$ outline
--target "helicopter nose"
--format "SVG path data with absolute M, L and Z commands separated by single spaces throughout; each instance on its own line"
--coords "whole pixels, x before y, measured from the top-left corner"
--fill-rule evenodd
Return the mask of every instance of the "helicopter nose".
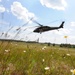
M 36 30 L 32 31 L 35 32 L 36 32 Z
M 38 33 L 40 32 L 37 30 L 32 31 Z

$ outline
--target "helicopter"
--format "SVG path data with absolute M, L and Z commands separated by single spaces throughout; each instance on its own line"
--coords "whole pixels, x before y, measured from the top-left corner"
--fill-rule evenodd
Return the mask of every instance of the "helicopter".
M 32 21 L 40 26 L 36 28 L 33 32 L 37 33 L 41 33 L 40 34 L 47 31 L 53 30 L 57 30 L 61 28 L 63 28 L 63 26 L 65 22 L 66 21 L 62 21 L 62 22 L 59 27 L 55 27 L 45 26 L 41 24 L 34 20 Z

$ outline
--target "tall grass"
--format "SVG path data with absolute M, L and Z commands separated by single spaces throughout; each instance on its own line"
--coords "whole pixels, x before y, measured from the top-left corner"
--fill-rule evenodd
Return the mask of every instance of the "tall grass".
M 74 65 L 75 67 L 75 50 L 71 48 L 61 48 L 58 46 L 52 47 L 54 46 L 48 46 L 45 44 L 30 43 L 16 42 L 0 42 L 0 75 L 71 75 L 71 74 L 70 70 L 75 68 Z

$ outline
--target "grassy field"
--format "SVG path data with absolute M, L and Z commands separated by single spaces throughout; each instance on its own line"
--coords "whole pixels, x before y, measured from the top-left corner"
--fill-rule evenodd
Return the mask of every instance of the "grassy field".
M 73 48 L 62 48 L 58 46 L 47 46 L 47 44 L 30 43 L 18 42 L 10 42 L 6 41 L 8 42 L 1 41 L 0 44 L 0 75 L 72 75 L 72 73 L 70 71 L 71 69 L 75 69 L 75 49 Z

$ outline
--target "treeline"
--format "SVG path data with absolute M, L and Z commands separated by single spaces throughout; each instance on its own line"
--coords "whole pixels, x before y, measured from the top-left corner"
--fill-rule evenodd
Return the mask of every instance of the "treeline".
M 75 48 L 75 45 L 71 44 L 61 44 L 49 43 L 45 43 L 49 46 L 57 46 L 57 45 L 61 47 L 73 48 Z
M 21 40 L 20 40 L 8 39 L 0 39 L 0 41 L 5 41 L 16 42 L 26 42 Z
M 75 48 L 75 45 L 71 44 L 61 44 L 49 43 L 38 43 L 41 44 L 47 44 L 49 46 L 57 46 L 57 45 L 61 47 L 66 47 L 71 48 Z M 19 42 L 32 43 L 37 43 L 39 42 L 33 41 L 25 41 L 19 40 L 7 39 L 0 39 L 0 41 L 6 41 L 15 42 Z
M 75 48 L 75 45 L 69 44 L 60 44 L 60 47 L 66 47 L 71 48 Z

